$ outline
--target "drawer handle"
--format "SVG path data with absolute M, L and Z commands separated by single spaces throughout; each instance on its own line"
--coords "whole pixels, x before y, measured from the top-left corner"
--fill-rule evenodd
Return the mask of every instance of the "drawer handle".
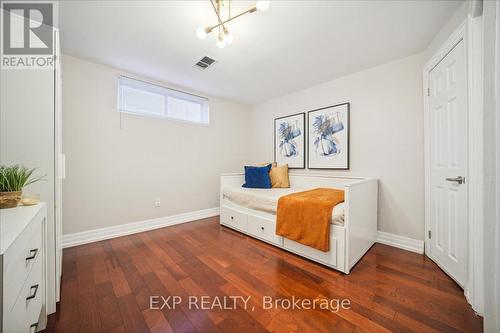
M 30 327 L 30 333 L 35 333 L 37 331 L 38 325 L 38 321 L 37 323 L 31 324 Z
M 27 261 L 31 260 L 35 258 L 38 252 L 38 249 L 31 249 L 29 253 L 30 254 L 27 258 L 26 256 L 26 261 Z
M 231 216 L 231 220 L 235 219 L 233 218 L 235 217 Z
M 30 287 L 30 291 L 34 289 L 34 291 L 31 295 L 26 298 L 26 300 L 29 300 L 35 298 L 38 290 L 39 286 L 38 284 L 35 285 Z
M 264 231 L 264 227 L 261 227 L 261 230 Z

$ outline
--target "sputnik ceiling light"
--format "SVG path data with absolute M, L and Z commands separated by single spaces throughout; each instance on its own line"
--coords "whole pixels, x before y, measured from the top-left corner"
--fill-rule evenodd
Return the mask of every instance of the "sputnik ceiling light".
M 226 44 L 231 44 L 233 40 L 233 35 L 229 31 L 226 25 L 229 22 L 243 15 L 248 13 L 252 13 L 256 11 L 264 11 L 268 9 L 269 5 L 269 1 L 257 1 L 255 5 L 251 6 L 250 8 L 245 11 L 233 16 L 231 14 L 231 0 L 209 0 L 214 10 L 217 17 L 218 23 L 214 25 L 203 28 L 198 28 L 196 32 L 198 37 L 201 39 L 205 39 L 207 35 L 216 29 L 218 29 L 218 35 L 216 45 L 220 48 L 224 48 Z M 223 18 L 222 7 L 227 7 L 227 14 L 226 18 Z

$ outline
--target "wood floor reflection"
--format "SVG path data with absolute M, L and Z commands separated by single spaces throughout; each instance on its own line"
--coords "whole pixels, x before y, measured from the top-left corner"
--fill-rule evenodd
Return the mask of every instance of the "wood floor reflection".
M 70 248 L 64 250 L 61 298 L 57 313 L 50 316 L 47 332 L 247 332 L 482 332 L 482 317 L 476 316 L 464 298 L 463 291 L 430 260 L 424 256 L 379 244 L 374 245 L 348 276 L 221 226 L 217 217 Z M 262 301 L 263 295 L 277 299 L 349 299 L 350 308 L 333 313 L 328 309 L 287 309 L 280 307 L 265 310 Z M 245 310 L 243 301 L 235 309 L 220 309 L 206 310 L 189 308 L 188 296 L 224 297 L 236 295 L 250 297 L 249 305 Z M 176 308 L 150 309 L 151 296 L 180 296 L 183 301 Z

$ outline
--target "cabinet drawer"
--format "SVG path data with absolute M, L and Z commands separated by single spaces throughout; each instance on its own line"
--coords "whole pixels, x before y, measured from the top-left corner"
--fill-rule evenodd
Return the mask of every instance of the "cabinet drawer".
M 247 230 L 247 215 L 236 210 L 226 206 L 222 206 L 220 215 L 221 223 L 236 229 L 246 232 Z
M 38 322 L 42 308 L 44 291 L 43 278 L 43 262 L 42 258 L 38 258 L 34 264 L 32 269 L 28 277 L 23 285 L 12 309 L 13 310 L 4 309 L 4 328 L 5 332 L 14 333 L 30 333 L 35 331 L 37 327 L 34 327 Z
M 7 310 L 11 310 L 14 305 L 15 300 L 18 296 L 20 291 L 35 263 L 41 259 L 42 255 L 43 217 L 40 217 L 40 221 L 36 219 L 26 227 L 26 228 L 7 251 L 4 256 L 4 280 L 3 285 L 4 289 L 4 306 Z
M 248 215 L 248 221 L 247 225 L 248 233 L 253 236 L 259 238 L 277 245 L 282 246 L 283 242 L 283 238 L 275 234 L 276 224 L 275 220 L 267 219 L 259 217 L 252 215 Z

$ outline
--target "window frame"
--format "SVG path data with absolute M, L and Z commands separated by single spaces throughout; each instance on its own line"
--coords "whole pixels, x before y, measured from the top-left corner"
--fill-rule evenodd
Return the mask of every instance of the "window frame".
M 121 114 L 129 114 L 137 116 L 162 119 L 201 126 L 210 126 L 210 100 L 206 97 L 171 88 L 155 83 L 141 79 L 124 75 L 119 75 L 117 79 L 117 112 Z M 165 91 L 164 98 L 165 96 L 163 114 L 158 114 L 147 112 L 139 112 L 127 110 L 123 108 L 122 97 L 122 92 L 121 87 L 126 85 L 122 83 L 122 79 L 132 81 L 146 85 L 149 85 Z M 190 102 L 199 103 L 202 108 L 201 121 L 195 121 L 169 116 L 168 111 L 168 97 L 170 97 Z M 143 90 L 148 93 L 154 93 L 147 90 Z

